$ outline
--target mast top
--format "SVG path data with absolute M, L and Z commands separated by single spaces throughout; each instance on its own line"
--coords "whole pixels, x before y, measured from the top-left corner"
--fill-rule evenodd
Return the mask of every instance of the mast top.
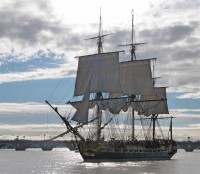
M 134 26 L 134 10 L 133 8 L 131 12 L 132 16 L 132 32 L 131 43 L 130 44 L 118 45 L 121 46 L 130 46 L 131 47 L 130 51 L 131 55 L 131 61 L 137 60 L 136 59 L 136 52 L 135 54 L 136 50 L 136 46 L 142 45 L 143 44 L 147 44 L 145 43 L 135 43 L 135 39 Z
M 114 33 L 104 34 L 103 36 L 102 31 L 102 23 L 101 10 L 101 6 L 100 9 L 100 14 L 99 29 L 99 35 L 97 36 L 86 39 L 84 40 L 87 40 L 98 39 L 97 43 L 98 49 L 98 54 L 101 53 L 103 53 L 103 45 L 102 38 L 109 35 L 113 34 Z

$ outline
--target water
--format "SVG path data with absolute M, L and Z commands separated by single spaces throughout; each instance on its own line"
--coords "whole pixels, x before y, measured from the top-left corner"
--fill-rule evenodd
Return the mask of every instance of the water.
M 193 152 L 186 152 L 183 150 L 179 150 L 177 154 L 169 161 L 155 161 L 133 162 L 93 163 L 84 163 L 79 153 L 76 153 L 65 148 L 61 149 L 55 149 L 52 151 L 43 151 L 39 149 L 33 149 L 25 151 L 4 150 L 0 150 L 0 174 L 141 174 L 145 173 L 168 174 L 186 174 L 190 173 L 192 174 L 199 173 L 200 167 L 200 149 Z

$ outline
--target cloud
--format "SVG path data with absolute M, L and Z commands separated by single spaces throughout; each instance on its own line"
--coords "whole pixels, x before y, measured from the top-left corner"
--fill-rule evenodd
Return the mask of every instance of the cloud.
M 168 26 L 164 28 L 154 28 L 153 30 L 147 29 L 143 30 L 139 33 L 139 37 L 143 38 L 147 40 L 151 41 L 151 43 L 155 45 L 159 45 L 164 43 L 165 44 L 172 44 L 179 41 L 183 41 L 186 38 L 190 37 L 190 36 L 194 31 L 197 27 L 198 29 L 198 24 L 195 20 L 195 22 L 191 22 L 191 23 L 187 25 L 179 24 L 173 24 L 175 25 Z
M 26 140 L 27 139 L 31 139 L 39 140 L 44 139 L 44 134 L 46 139 L 56 136 L 66 131 L 66 127 L 60 124 L 42 124 L 38 125 L 34 124 L 30 124 L 22 125 L 24 124 L 13 125 L 5 124 L 1 124 L 0 127 L 1 135 L 0 133 L 0 138 L 3 139 L 7 139 L 12 140 L 19 136 L 19 139 L 24 139 L 24 135 Z M 188 127 L 174 127 L 173 130 L 173 138 L 178 141 L 187 141 L 188 136 L 190 136 L 191 140 L 194 141 L 198 141 L 199 139 L 199 132 L 200 126 L 199 124 L 195 124 Z M 72 134 L 68 134 L 61 138 L 62 139 L 66 140 L 71 140 L 72 136 Z M 166 139 L 167 137 L 167 132 L 169 128 L 168 127 L 164 127 L 163 132 L 165 136 Z M 82 130 L 81 133 L 83 135 L 87 135 L 88 128 L 85 128 L 85 130 Z M 138 135 L 139 131 L 141 135 L 141 127 L 137 126 L 136 127 L 136 132 Z M 108 133 L 108 129 L 103 130 L 106 132 L 107 131 Z M 115 130 L 116 134 L 117 130 Z M 158 133 L 157 131 L 157 135 L 159 135 Z
M 42 115 L 43 116 L 48 114 L 52 115 L 52 109 L 47 105 L 43 103 L 29 102 L 25 103 L 1 103 L 2 108 L 1 106 L 0 111 L 1 115 L 0 117 L 7 116 L 5 117 L 14 116 L 20 116 L 25 115 L 26 117 L 33 116 L 38 117 Z M 177 118 L 182 119 L 192 119 L 197 118 L 195 119 L 200 119 L 200 109 L 191 109 L 187 108 L 189 109 L 170 109 L 170 113 Z M 73 108 L 69 105 L 56 105 L 54 104 L 55 107 L 58 107 L 59 111 L 62 114 L 66 115 L 67 113 L 71 113 L 72 116 L 74 112 L 75 114 L 75 109 L 71 109 Z
M 49 109 L 47 110 L 47 105 L 42 103 L 30 102 L 26 103 L 1 103 L 0 113 L 3 114 L 0 116 L 7 115 L 16 114 L 21 115 L 19 114 L 23 115 L 24 114 L 28 116 L 31 112 L 32 115 L 37 114 L 35 115 L 45 114 L 49 111 L 50 107 L 48 106 Z M 59 106 L 60 111 L 63 112 L 67 110 L 64 108 L 69 108 L 69 106 L 68 105 L 53 105 L 55 106 Z
M 183 127 L 181 128 L 173 128 L 173 138 L 177 141 L 187 141 L 188 139 L 189 136 L 191 139 L 191 141 L 199 141 L 199 127 L 197 128 L 198 127 L 194 128 Z
M 2 107 L 1 107 L 0 111 L 2 115 L 18 114 L 21 113 L 19 114 L 24 114 L 29 115 L 29 113 L 39 114 L 43 114 L 46 112 L 45 108 L 46 108 L 44 104 L 38 103 L 1 103 Z
M 160 18 L 167 17 L 166 20 L 174 21 L 175 20 L 182 18 L 182 22 L 183 20 L 182 16 L 183 17 L 184 15 L 184 19 L 189 18 L 191 19 L 192 18 L 196 17 L 194 11 L 199 9 L 200 8 L 200 4 L 198 0 L 191 1 L 189 0 L 175 0 L 177 1 L 169 0 L 158 0 L 160 1 L 153 0 L 155 1 L 151 1 L 150 5 L 151 9 L 151 11 L 145 14 L 148 15 L 153 16 L 157 18 L 157 19 Z M 176 13 L 176 18 L 172 18 L 175 16 Z
M 186 92 L 188 93 L 185 97 L 190 95 L 196 98 L 200 98 L 199 94 L 198 94 L 200 82 L 198 78 L 200 63 L 199 64 L 200 56 L 200 51 L 199 47 L 200 45 L 200 41 L 196 38 L 198 38 L 198 32 L 197 32 L 200 28 L 199 24 L 195 21 L 191 21 L 187 25 L 179 23 L 172 23 L 171 26 L 167 26 L 158 28 L 154 28 L 142 30 L 139 33 L 140 38 L 145 39 L 150 42 L 148 46 L 144 46 L 147 50 L 144 49 L 139 52 L 140 57 L 154 57 L 154 56 L 158 58 L 156 63 L 155 72 L 156 76 L 162 77 L 164 79 L 158 79 L 157 82 L 167 79 L 165 85 L 170 87 L 170 91 L 182 92 Z M 196 93 L 196 96 L 193 94 Z
M 20 81 L 34 80 L 49 79 L 54 79 L 74 77 L 76 75 L 76 71 L 77 61 L 75 60 L 68 62 L 64 53 L 55 52 L 49 49 L 45 50 L 39 50 L 29 55 L 28 55 L 21 53 L 16 52 L 12 49 L 11 53 L 1 53 L 0 56 L 0 66 L 1 70 L 0 77 L 0 84 L 3 83 L 15 82 Z
M 16 125 L 10 124 L 1 124 L 0 127 L 1 134 L 0 135 L 1 139 L 8 139 L 12 140 L 19 136 L 19 139 L 24 139 L 24 135 L 25 137 L 25 139 L 30 139 L 30 140 L 34 139 L 38 140 L 45 139 L 43 138 L 49 139 L 49 138 L 57 135 L 66 131 L 66 127 L 60 124 L 21 124 Z M 71 139 L 71 135 L 70 134 L 67 136 L 64 137 L 67 139 Z M 44 136 L 45 134 L 45 137 Z
M 38 0 L 29 2 L 22 0 L 15 2 L 14 0 L 10 3 L 1 3 L 2 9 L 0 12 L 0 16 L 2 20 L 0 22 L 0 39 L 7 39 L 7 42 L 11 42 L 21 48 L 38 46 L 41 47 L 54 47 L 65 50 L 75 50 L 79 49 L 78 45 L 80 42 L 80 36 L 78 33 L 74 33 L 74 25 L 65 25 L 53 14 L 53 10 L 51 6 L 46 4 L 51 4 L 51 2 L 41 1 Z
M 25 44 L 28 43 L 31 45 L 35 44 L 40 41 L 44 42 L 46 40 L 51 38 L 49 38 L 43 33 L 48 32 L 52 34 L 56 34 L 60 32 L 61 32 L 61 28 L 57 27 L 60 24 L 52 23 L 48 22 L 43 19 L 38 17 L 28 16 L 26 14 L 22 14 L 11 11 L 3 11 L 3 9 L 0 13 L 0 16 L 2 20 L 0 22 L 1 28 L 0 33 L 0 37 L 8 38 L 13 41 L 17 41 L 21 42 Z M 43 41 L 41 34 L 45 36 Z
M 57 68 L 45 68 L 39 69 L 41 68 L 34 69 L 32 72 L 31 70 L 29 71 L 20 72 L 18 73 L 14 72 L 2 74 L 0 74 L 0 84 L 3 83 L 15 82 L 24 81 L 36 80 L 47 79 L 56 79 L 70 77 L 74 77 L 75 73 L 75 71 L 73 67 L 68 68 L 67 69 L 68 65 L 63 65 Z M 65 70 L 68 69 L 68 71 Z M 69 70 L 69 75 L 68 73 Z
M 0 38 L 4 45 L 12 45 L 10 53 L 4 52 L 0 52 L 0 66 L 1 70 L 0 79 L 0 83 L 42 79 L 52 79 L 75 76 L 76 72 L 77 62 L 73 61 L 73 57 L 85 54 L 96 52 L 96 41 L 83 41 L 98 30 L 98 25 L 94 25 L 94 20 L 90 23 L 91 12 L 83 15 L 81 19 L 86 15 L 88 24 L 77 23 L 78 19 L 74 19 L 74 24 L 72 19 L 78 16 L 71 16 L 67 12 L 67 16 L 61 20 L 60 14 L 54 7 L 52 1 L 37 0 L 29 2 L 22 0 L 17 1 L 2 2 L 0 14 L 1 19 Z M 178 92 L 180 98 L 200 98 L 198 74 L 200 65 L 200 49 L 199 32 L 200 26 L 196 16 L 198 16 L 200 6 L 198 1 L 181 0 L 175 1 L 171 0 L 167 1 L 164 0 L 160 1 L 151 1 L 148 5 L 146 12 L 142 11 L 139 17 L 136 9 L 135 22 L 135 31 L 136 41 L 141 42 L 147 42 L 148 44 L 137 48 L 137 53 L 138 59 L 142 58 L 157 57 L 155 74 L 164 78 L 158 80 L 161 85 L 170 86 L 169 92 Z M 116 33 L 105 38 L 104 51 L 111 51 L 124 49 L 127 51 L 122 58 L 129 58 L 130 54 L 128 48 L 120 48 L 115 45 L 131 43 L 131 20 L 128 24 L 120 19 L 117 24 L 114 20 L 114 26 L 111 21 L 102 24 L 110 31 L 104 30 L 104 33 Z M 29 48 L 36 49 L 27 54 L 14 48 L 19 46 L 25 50 Z M 147 3 L 142 2 L 138 6 L 142 7 Z M 71 3 L 74 5 L 65 8 L 75 7 L 76 3 Z M 2 41 L 10 41 L 8 44 Z M 108 14 L 110 20 L 112 15 Z M 116 19 L 116 15 L 114 15 L 113 19 Z M 49 47 L 49 51 L 45 50 Z
M 14 73 L 16 72 L 20 72 L 33 71 L 34 69 L 43 68 L 52 68 L 59 67 L 60 65 L 65 63 L 65 54 L 63 53 L 56 53 L 52 51 L 49 49 L 45 50 L 38 50 L 37 52 L 30 54 L 32 55 L 28 55 L 21 53 L 16 52 L 13 49 L 11 53 L 1 53 L 0 63 L 1 71 L 4 74 L 12 72 Z
M 0 15 L 1 19 L 0 24 L 0 38 L 1 44 L 0 51 L 0 84 L 7 83 L 29 81 L 32 86 L 36 88 L 36 80 L 54 79 L 70 77 L 74 77 L 76 73 L 77 63 L 73 58 L 80 55 L 96 53 L 96 41 L 84 41 L 84 39 L 94 35 L 98 29 L 98 26 L 90 21 L 91 12 L 87 14 L 87 25 L 80 21 L 80 24 L 76 23 L 81 15 L 76 12 L 75 18 L 73 13 L 68 13 L 68 18 L 60 17 L 62 14 L 54 11 L 54 7 L 49 1 L 43 0 L 26 1 L 24 0 L 13 1 L 0 2 Z M 161 1 L 151 1 L 146 12 L 136 12 L 135 19 L 135 34 L 137 42 L 147 42 L 147 44 L 137 48 L 137 53 L 138 59 L 143 58 L 157 57 L 155 75 L 163 78 L 156 80 L 162 86 L 170 86 L 169 91 L 177 93 L 176 98 L 183 99 L 200 99 L 200 92 L 199 69 L 200 65 L 200 44 L 199 35 L 200 27 L 198 19 L 200 4 L 198 1 L 182 0 L 163 0 Z M 62 124 L 61 128 L 57 117 L 50 118 L 53 114 L 46 105 L 39 103 L 1 103 L 0 112 L 1 114 L 0 119 L 1 121 L 0 132 L 13 138 L 17 135 L 42 138 L 47 131 L 47 115 L 49 115 L 49 133 L 53 135 L 61 132 L 67 129 Z M 118 22 L 118 12 L 113 13 L 114 18 L 110 16 L 110 7 L 108 13 L 109 17 L 105 19 L 117 19 L 117 23 L 110 20 L 108 25 L 103 19 L 104 28 L 109 30 L 104 30 L 104 34 L 112 32 L 116 33 L 104 39 L 104 51 L 112 51 L 125 49 L 126 53 L 121 57 L 129 59 L 130 55 L 129 48 L 121 48 L 116 45 L 131 43 L 131 21 L 125 22 L 126 18 Z M 174 109 L 169 111 L 175 117 L 174 122 L 174 134 L 175 138 L 185 140 L 189 135 L 193 140 L 199 138 L 200 120 L 200 113 L 199 109 Z M 0 94 L 10 91 L 18 91 L 18 93 L 25 95 L 30 92 L 33 95 L 42 95 L 40 90 L 26 89 L 28 92 L 16 89 L 5 90 L 6 84 Z M 63 106 L 58 109 L 65 115 L 70 111 Z M 14 97 L 16 95 L 1 95 L 1 101 L 6 100 L 10 97 Z M 121 12 L 120 17 L 123 16 L 124 9 L 120 8 Z M 143 16 L 137 16 L 138 13 L 143 13 Z M 66 6 L 66 11 L 72 6 Z M 26 97 L 31 101 L 32 97 Z M 78 8 L 74 2 L 74 7 Z M 3 49 L 7 47 L 9 51 Z M 60 93 L 65 90 L 59 90 Z M 81 19 L 85 18 L 84 14 Z M 121 7 L 121 3 L 117 6 Z M 83 4 L 88 5 L 84 2 Z
M 144 23 L 140 23 L 139 30 L 137 28 L 136 35 L 136 42 L 144 42 L 148 43 L 137 47 L 137 59 L 141 59 L 155 57 L 157 58 L 155 65 L 154 73 L 156 77 L 162 77 L 156 80 L 158 86 L 169 86 L 169 92 L 173 92 L 180 93 L 182 98 L 189 98 L 190 96 L 193 98 L 200 98 L 199 92 L 200 88 L 199 74 L 200 60 L 200 41 L 198 38 L 200 26 L 198 21 L 192 19 L 192 20 L 185 22 L 184 20 L 180 21 L 173 21 L 163 26 L 148 26 L 145 30 L 146 24 Z M 108 45 L 113 45 L 112 43 L 126 44 L 130 43 L 130 31 L 122 28 L 116 28 L 116 34 L 117 38 L 116 40 L 115 35 L 111 36 L 111 41 Z M 127 51 L 124 57 L 130 59 L 129 51 L 130 47 L 125 47 L 121 49 L 125 49 Z M 181 93 L 187 93 L 182 95 Z
M 160 4 L 160 8 L 169 8 L 173 10 L 184 10 L 196 8 L 200 7 L 200 2 L 196 0 L 192 1 L 188 0 L 179 0 L 175 1 L 171 0 L 164 0 L 166 1 L 162 1 Z
M 184 99 L 189 99 L 190 98 L 195 99 L 199 99 L 200 97 L 200 92 L 192 92 L 190 93 L 186 93 L 178 96 L 177 98 Z
M 62 122 L 57 115 L 54 115 L 50 107 L 44 104 L 40 103 L 1 103 L 0 113 L 1 113 L 0 119 L 1 121 L 0 130 L 2 139 L 14 139 L 17 135 L 21 138 L 25 136 L 30 139 L 43 139 L 45 134 L 48 136 L 55 136 L 65 131 L 66 131 L 66 127 Z M 169 111 L 174 117 L 173 122 L 174 138 L 177 140 L 185 140 L 189 135 L 192 140 L 198 140 L 198 134 L 200 127 L 200 109 L 174 109 Z M 76 110 L 71 110 L 71 106 L 65 105 L 53 105 L 58 107 L 59 112 L 63 115 L 68 115 L 69 113 L 73 114 Z M 163 119 L 159 120 L 161 126 L 165 134 L 169 128 L 169 120 L 167 120 L 167 124 Z M 141 126 L 138 121 L 136 121 L 137 125 L 136 126 L 137 132 L 141 132 Z M 112 126 L 106 126 L 105 131 L 110 132 L 110 128 L 114 129 L 118 127 Z M 86 128 L 80 132 L 85 135 L 89 127 L 84 127 Z M 124 128 L 124 125 L 120 124 L 119 123 L 118 128 Z M 71 135 L 70 134 L 64 137 L 70 139 Z M 115 129 L 115 134 L 117 131 Z

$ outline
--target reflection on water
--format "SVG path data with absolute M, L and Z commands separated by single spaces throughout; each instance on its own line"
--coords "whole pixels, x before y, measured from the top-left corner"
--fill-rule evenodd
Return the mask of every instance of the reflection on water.
M 171 159 L 173 160 L 162 161 L 124 162 L 120 162 L 88 163 L 84 163 L 79 153 L 76 153 L 65 148 L 57 148 L 52 151 L 43 151 L 40 149 L 30 149 L 26 151 L 0 150 L 0 174 L 6 173 L 7 174 L 28 174 L 32 173 L 39 174 L 117 174 L 154 173 L 172 173 L 176 174 L 191 173 L 191 174 L 199 172 L 200 156 L 200 149 L 193 152 L 186 152 L 180 149 L 177 154 Z

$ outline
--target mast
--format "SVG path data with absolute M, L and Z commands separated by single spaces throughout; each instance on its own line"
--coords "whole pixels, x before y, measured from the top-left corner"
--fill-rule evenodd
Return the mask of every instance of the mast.
M 101 137 L 101 124 L 102 118 L 101 120 L 102 113 L 101 108 L 100 110 L 99 106 L 97 106 L 96 115 L 96 117 L 100 117 L 99 120 L 98 118 L 96 123 L 97 129 L 97 136 L 96 140 L 99 141 Z M 101 12 L 101 6 L 100 8 L 100 14 L 99 29 L 99 35 L 97 44 L 98 48 L 98 54 L 102 53 L 103 51 L 101 36 L 102 29 L 102 25 Z M 97 92 L 96 95 L 96 99 L 99 100 L 102 98 L 102 94 L 101 92 Z
M 58 111 L 57 107 L 53 107 L 47 100 L 45 102 L 53 109 L 65 124 L 67 128 L 71 133 L 72 131 L 74 135 L 78 137 L 84 142 L 86 140 L 81 136 L 83 135 L 80 135 L 78 131 L 76 130 L 78 129 L 74 129 L 67 120 L 66 118 L 61 115 Z
M 131 47 L 130 51 L 131 55 L 131 61 L 135 61 L 136 59 L 136 46 L 138 46 L 146 43 L 135 43 L 134 27 L 134 10 L 131 11 L 132 15 L 132 27 L 131 25 L 132 30 L 130 31 L 132 31 L 131 38 L 131 42 L 130 44 L 120 45 L 118 46 L 129 46 Z M 135 137 L 135 113 L 133 107 L 132 109 L 132 126 L 131 130 L 132 128 L 131 132 L 132 130 L 131 137 L 133 141 Z M 130 97 L 130 101 L 134 101 L 136 97 L 136 95 L 131 95 Z
M 99 106 L 97 106 L 96 115 L 96 117 L 99 117 L 99 119 L 97 119 L 97 124 L 96 122 L 97 130 L 97 139 L 95 140 L 99 141 L 101 137 L 101 124 L 102 118 L 101 120 L 102 112 Z M 100 9 L 100 14 L 99 29 L 99 35 L 97 44 L 98 48 L 98 54 L 102 53 L 103 51 L 102 39 L 101 35 L 102 31 L 102 25 L 101 10 L 101 6 Z M 97 92 L 96 95 L 96 99 L 99 100 L 102 98 L 102 94 L 101 92 Z
M 134 15 L 133 11 L 134 13 L 133 8 L 131 12 L 132 14 L 132 22 L 131 29 L 132 27 L 131 34 L 131 42 L 130 44 L 120 45 L 118 46 L 129 46 L 131 47 L 130 51 L 131 55 L 131 61 L 135 61 L 136 60 L 135 47 L 138 45 L 143 44 L 145 43 L 134 43 L 135 39 L 134 38 Z M 135 138 L 135 113 L 133 107 L 132 108 L 131 116 L 132 121 L 131 134 L 131 139 L 134 140 Z M 132 95 L 131 94 L 130 99 L 131 102 L 135 100 L 136 95 Z
M 155 122 L 157 118 L 158 115 L 156 114 L 152 114 L 153 124 L 153 137 L 152 135 L 153 142 L 155 139 Z
M 134 14 L 132 9 L 132 36 L 131 51 L 131 61 L 134 61 L 134 57 L 135 59 L 136 61 L 135 49 L 134 44 L 133 46 L 134 40 Z M 133 106 L 132 108 L 132 132 L 131 137 L 133 141 L 135 138 L 135 112 Z M 135 98 L 135 94 L 133 97 L 133 101 Z
M 87 39 L 86 40 L 96 39 L 98 40 L 97 43 L 97 48 L 98 54 L 104 53 L 103 52 L 103 45 L 102 38 L 106 36 L 113 34 L 111 33 L 103 35 L 102 32 L 102 22 L 101 11 L 101 7 L 100 9 L 100 14 L 99 29 L 99 34 L 98 36 Z M 96 119 L 98 116 L 99 120 L 98 118 L 96 122 L 97 131 L 96 129 L 97 133 L 97 137 L 96 140 L 99 141 L 101 137 L 101 123 L 102 119 L 101 121 L 102 112 L 100 108 L 98 107 L 100 106 L 97 106 L 96 113 Z M 101 100 L 103 98 L 102 93 L 103 92 L 97 92 L 96 95 L 95 99 L 97 100 Z
M 170 140 L 172 141 L 173 140 L 172 131 L 172 118 L 174 117 L 171 117 L 170 122 Z
M 130 51 L 131 55 L 131 61 L 137 60 L 136 59 L 135 49 L 134 40 L 135 42 L 134 35 L 134 11 L 132 9 L 132 30 L 131 45 L 130 43 L 131 49 Z M 133 106 L 132 108 L 132 119 L 131 117 L 132 121 L 131 134 L 131 139 L 134 140 L 135 136 L 135 112 Z M 133 102 L 136 96 L 135 95 L 131 95 L 131 99 Z
M 135 39 L 134 38 L 134 12 L 132 9 L 132 36 L 131 40 L 132 38 L 131 47 L 131 61 L 136 60 L 135 49 L 134 43 L 133 45 Z
M 101 7 L 100 9 L 100 16 L 99 29 L 99 33 L 97 45 L 98 47 L 98 54 L 102 53 L 103 51 L 102 42 L 101 38 L 102 26 L 101 12 Z
M 155 139 L 155 122 L 157 117 L 156 114 L 152 114 L 153 127 L 152 138 L 153 142 Z M 153 84 L 155 87 L 155 80 L 154 76 L 155 68 L 153 64 L 153 74 L 152 72 L 153 76 L 152 74 L 153 78 Z

